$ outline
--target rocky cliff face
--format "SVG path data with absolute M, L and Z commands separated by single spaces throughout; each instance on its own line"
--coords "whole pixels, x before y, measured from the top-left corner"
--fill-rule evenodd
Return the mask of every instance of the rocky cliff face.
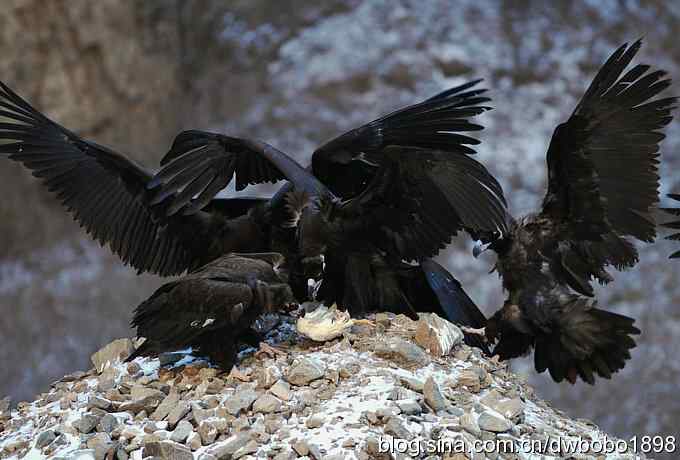
M 179 354 L 164 355 L 159 359 L 139 358 L 126 364 L 120 361 L 134 350 L 132 339 L 118 339 L 92 356 L 93 369 L 65 376 L 32 402 L 19 403 L 15 410 L 0 406 L 0 458 L 140 459 L 150 457 L 169 459 L 290 458 L 332 459 L 369 458 L 523 459 L 544 458 L 619 459 L 643 458 L 626 451 L 624 442 L 609 437 L 588 421 L 570 419 L 535 396 L 533 389 L 497 361 L 482 357 L 478 351 L 461 343 L 462 334 L 454 326 L 439 319 L 423 318 L 416 323 L 405 317 L 379 314 L 372 317 L 373 325 L 355 325 L 336 340 L 320 344 L 298 336 L 290 318 L 276 318 L 267 337 L 277 350 L 270 356 L 244 349 L 239 366 L 227 374 L 199 360 Z

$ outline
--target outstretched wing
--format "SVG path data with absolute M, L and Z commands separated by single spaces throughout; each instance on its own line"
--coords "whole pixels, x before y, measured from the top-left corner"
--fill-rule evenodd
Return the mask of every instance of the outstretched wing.
M 369 184 L 360 195 L 343 203 L 336 214 L 344 223 L 345 228 L 354 228 L 365 238 L 371 235 L 373 244 L 392 255 L 408 260 L 422 260 L 435 255 L 461 230 L 502 234 L 507 233 L 508 217 L 501 187 L 483 166 L 468 156 L 421 148 L 392 146 L 383 149 L 381 165 Z
M 204 234 L 209 238 L 210 229 L 222 225 L 224 220 L 219 212 L 188 218 L 167 218 L 152 208 L 146 186 L 151 179 L 149 172 L 126 157 L 98 144 L 85 140 L 41 114 L 4 84 L 0 83 L 0 143 L 0 154 L 22 163 L 54 193 L 67 209 L 92 237 L 103 245 L 107 244 L 126 263 L 139 270 L 165 275 L 179 274 L 190 267 L 205 262 L 205 247 L 211 246 L 208 240 L 197 241 L 196 234 Z
M 547 155 L 549 175 L 548 190 L 543 203 L 542 214 L 556 222 L 564 235 L 563 242 L 559 247 L 561 268 L 574 282 L 570 284 L 581 293 L 592 294 L 590 287 L 583 292 L 592 276 L 606 283 L 610 278 L 604 271 L 604 266 L 613 265 L 619 270 L 637 263 L 637 252 L 626 236 L 649 242 L 656 237 L 655 224 L 650 211 L 658 202 L 658 156 L 659 144 L 665 135 L 660 130 L 671 121 L 676 98 L 652 99 L 671 84 L 664 71 L 650 71 L 650 66 L 640 64 L 623 73 L 641 46 L 639 41 L 631 46 L 623 45 L 603 65 L 568 121 L 558 126 L 553 135 Z
M 455 154 L 468 155 L 476 153 L 469 145 L 479 144 L 479 140 L 460 133 L 472 132 L 482 130 L 482 126 L 471 122 L 469 119 L 491 108 L 482 104 L 490 101 L 489 97 L 484 97 L 485 89 L 470 89 L 482 80 L 475 80 L 448 90 L 420 103 L 398 110 L 344 134 L 330 141 L 315 151 L 312 158 L 313 173 L 339 197 L 348 198 L 357 195 L 366 187 L 384 161 L 384 149 L 389 146 L 399 146 L 444 151 Z
M 162 168 L 148 185 L 155 194 L 152 204 L 167 203 L 167 216 L 175 215 L 181 210 L 184 215 L 193 214 L 205 207 L 219 191 L 228 186 L 234 176 L 236 181 L 236 190 L 240 191 L 250 184 L 273 183 L 284 179 L 292 182 L 296 189 L 317 194 L 323 187 L 313 176 L 288 156 L 267 144 L 256 141 L 196 130 L 181 132 L 176 138 L 171 149 L 161 162 Z
M 675 230 L 680 230 L 680 220 L 673 221 L 662 224 L 664 227 L 669 228 Z M 680 208 L 663 208 L 662 210 L 667 213 L 674 216 L 680 216 Z M 665 238 L 671 240 L 680 240 L 680 233 L 675 233 Z M 669 194 L 668 197 L 676 201 L 680 201 L 680 194 Z M 680 251 L 677 251 L 671 254 L 670 258 L 680 258 Z

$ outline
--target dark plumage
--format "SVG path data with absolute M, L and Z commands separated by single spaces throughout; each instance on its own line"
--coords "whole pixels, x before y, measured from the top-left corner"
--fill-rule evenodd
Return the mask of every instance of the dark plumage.
M 279 268 L 283 263 L 283 256 L 276 253 L 262 254 L 231 254 L 223 256 L 196 271 L 160 287 L 152 296 L 137 307 L 131 325 L 137 328 L 137 336 L 146 339 L 129 359 L 139 356 L 155 356 L 159 354 L 191 347 L 196 354 L 208 356 L 212 362 L 225 369 L 230 369 L 235 362 L 239 338 L 250 334 L 251 325 L 263 313 L 279 311 L 295 301 L 286 276 Z
M 498 254 L 497 269 L 509 294 L 505 304 L 489 321 L 485 334 L 492 340 L 499 339 L 494 351 L 504 360 L 522 355 L 534 347 L 536 371 L 542 372 L 547 368 L 555 381 L 568 380 L 573 383 L 578 376 L 592 385 L 595 374 L 606 378 L 623 368 L 635 343 L 631 336 L 639 333 L 631 318 L 597 309 L 594 302 L 585 297 L 593 297 L 592 280 L 608 284 L 612 279 L 605 269 L 610 265 L 619 271 L 631 267 L 638 261 L 637 251 L 628 237 L 649 242 L 655 238 L 655 224 L 650 212 L 658 203 L 658 144 L 664 137 L 660 130 L 670 122 L 676 98 L 652 99 L 671 84 L 663 71 L 650 71 L 648 65 L 638 65 L 623 73 L 641 46 L 638 42 L 630 46 L 624 45 L 613 54 L 600 70 L 568 121 L 556 127 L 547 155 L 548 171 L 548 190 L 540 211 L 512 222 L 508 235 L 495 238 L 488 235 L 484 238 Z
M 680 230 L 680 220 L 674 220 L 676 221 L 667 222 L 661 225 L 665 227 L 675 230 Z M 674 216 L 680 216 L 680 208 L 663 208 L 662 210 L 667 213 Z M 666 237 L 666 238 L 670 240 L 680 240 L 680 233 L 675 233 Z M 673 252 L 670 256 L 671 259 L 680 258 L 680 250 Z M 680 201 L 680 195 L 676 194 L 669 194 L 668 197 L 676 201 Z
M 287 210 L 292 218 L 289 225 L 296 228 L 299 254 L 303 261 L 317 261 L 320 254 L 325 256 L 324 280 L 331 276 L 343 285 L 341 297 L 332 298 L 324 293 L 338 290 L 321 290 L 321 301 L 336 300 L 354 316 L 379 307 L 379 300 L 388 299 L 392 305 L 401 302 L 389 297 L 394 295 L 389 276 L 371 287 L 362 276 L 382 264 L 397 270 L 403 259 L 420 261 L 435 255 L 460 230 L 505 233 L 507 229 L 505 203 L 500 186 L 484 167 L 468 155 L 475 152 L 467 146 L 479 141 L 460 133 L 479 130 L 481 126 L 470 123 L 469 118 L 487 110 L 482 90 L 469 89 L 477 82 L 471 82 L 381 118 L 339 137 L 320 148 L 313 154 L 311 171 L 306 170 L 282 152 L 262 142 L 197 131 L 187 131 L 177 137 L 169 153 L 162 161 L 163 168 L 148 186 L 157 193 L 152 202 L 165 206 L 169 214 L 193 215 L 235 176 L 237 190 L 248 184 L 287 179 L 293 189 L 285 195 Z
M 388 262 L 385 258 L 376 254 L 370 255 L 352 254 L 342 260 L 327 259 L 326 268 L 323 274 L 323 280 L 316 296 L 327 304 L 350 305 L 354 311 L 366 311 L 385 310 L 404 314 L 416 320 L 420 312 L 432 312 L 457 324 L 473 328 L 483 328 L 486 324 L 486 319 L 479 309 L 467 295 L 458 281 L 443 267 L 432 259 L 427 259 L 418 264 L 413 265 L 398 261 Z M 466 342 L 490 354 L 487 345 L 476 335 L 466 334 Z M 345 270 L 335 272 L 336 267 Z
M 434 284 L 426 284 L 424 265 L 413 268 L 401 259 L 421 260 L 435 254 L 458 230 L 506 231 L 505 205 L 500 186 L 481 165 L 468 157 L 478 140 L 463 134 L 483 129 L 468 119 L 487 110 L 484 90 L 472 89 L 477 82 L 470 82 L 388 115 L 333 140 L 315 152 L 310 174 L 282 153 L 262 143 L 197 131 L 181 132 L 161 164 L 164 168 L 155 176 L 123 155 L 80 137 L 40 113 L 0 82 L 0 114 L 6 119 L 0 126 L 0 153 L 22 163 L 46 184 L 91 236 L 139 271 L 167 276 L 190 272 L 188 279 L 166 285 L 144 305 L 159 305 L 172 287 L 183 290 L 207 283 L 193 278 L 206 264 L 230 252 L 281 251 L 290 274 L 288 282 L 297 298 L 303 301 L 307 292 L 307 276 L 318 276 L 323 267 L 322 253 L 327 255 L 326 286 L 339 283 L 342 291 L 323 290 L 338 293 L 337 301 L 357 316 L 370 309 L 386 308 L 396 311 L 439 311 L 451 318 L 467 318 L 462 312 L 456 315 L 452 292 L 463 309 L 476 307 L 459 288 L 436 294 Z M 272 199 L 246 198 L 217 199 L 214 195 L 226 186 L 234 173 L 238 192 L 248 184 L 289 180 Z M 362 279 L 353 269 L 367 267 L 376 274 Z M 468 326 L 481 327 L 478 320 Z M 434 301 L 444 295 L 440 306 Z M 330 294 L 324 301 L 337 300 Z
M 235 251 L 269 251 L 270 210 L 267 202 L 259 199 L 214 199 L 204 207 L 203 211 L 185 215 L 174 213 L 162 206 L 154 206 L 147 184 L 153 179 L 151 173 L 124 156 L 96 143 L 81 138 L 37 111 L 5 85 L 0 82 L 0 115 L 8 120 L 0 124 L 0 154 L 22 163 L 54 193 L 67 209 L 92 237 L 103 245 L 107 244 L 123 261 L 141 272 L 150 272 L 164 276 L 175 275 L 195 269 L 224 254 Z

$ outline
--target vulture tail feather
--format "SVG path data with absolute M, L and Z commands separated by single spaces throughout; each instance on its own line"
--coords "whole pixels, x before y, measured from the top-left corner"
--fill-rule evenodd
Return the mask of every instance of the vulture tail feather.
M 539 334 L 536 339 L 535 367 L 538 372 L 548 370 L 555 381 L 560 382 L 565 379 L 574 384 L 578 377 L 592 385 L 595 381 L 595 375 L 608 379 L 625 366 L 625 361 L 630 358 L 630 350 L 637 345 L 631 336 L 639 334 L 640 330 L 633 325 L 634 319 L 618 314 L 596 308 L 584 298 L 578 298 L 560 313 L 553 330 Z

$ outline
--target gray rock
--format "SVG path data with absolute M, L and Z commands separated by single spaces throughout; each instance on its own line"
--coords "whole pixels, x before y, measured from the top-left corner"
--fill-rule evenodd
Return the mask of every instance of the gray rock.
M 258 397 L 258 394 L 251 387 L 242 387 L 226 400 L 225 407 L 229 414 L 236 416 L 240 411 L 247 411 Z
M 94 449 L 79 449 L 69 453 L 67 459 L 70 460 L 93 460 L 95 457 L 95 453 Z
M 196 432 L 194 431 L 189 434 L 186 440 L 185 444 L 193 451 L 198 450 L 202 445 L 201 438 L 200 440 L 200 435 Z
M 36 440 L 35 448 L 40 449 L 50 444 L 55 440 L 57 436 L 53 430 L 46 430 L 39 434 Z
M 134 400 L 153 399 L 158 400 L 159 404 L 166 397 L 165 393 L 157 389 L 142 385 L 136 385 L 131 388 L 130 393 L 130 399 Z
M 91 414 L 84 414 L 81 418 L 73 422 L 73 427 L 77 429 L 81 433 L 87 434 L 91 432 L 96 427 L 99 422 L 100 418 Z
M 191 404 L 191 408 L 192 416 L 197 425 L 208 419 L 216 416 L 216 409 L 204 409 L 198 402 L 194 401 Z
M 180 399 L 179 393 L 175 391 L 171 391 L 162 401 L 151 415 L 150 417 L 152 420 L 161 421 L 165 419 L 169 414 L 177 405 Z
M 182 445 L 172 441 L 164 440 L 166 441 L 154 442 L 147 442 L 144 446 L 142 453 L 143 458 L 150 457 L 157 457 L 163 460 L 193 460 L 193 455 L 188 447 Z
M 466 431 L 472 435 L 477 438 L 481 436 L 481 430 L 472 412 L 468 412 L 459 418 L 459 422 L 462 428 Z
M 442 393 L 440 388 L 431 375 L 426 381 L 423 388 L 423 393 L 425 400 L 429 407 L 433 409 L 435 412 L 446 409 L 448 406 L 448 402 Z
M 294 460 L 298 457 L 294 451 L 290 449 L 284 449 L 284 450 L 276 454 L 273 458 L 273 460 Z
M 60 379 L 60 382 L 71 382 L 76 381 L 81 379 L 87 375 L 87 373 L 83 371 L 76 371 L 74 372 L 66 375 Z
M 218 430 L 211 422 L 206 420 L 206 421 L 201 422 L 197 429 L 197 433 L 198 432 L 204 445 L 208 445 L 214 442 L 218 434 Z
M 281 373 L 278 368 L 273 366 L 269 366 L 262 369 L 257 373 L 257 388 L 268 389 L 281 378 Z
M 424 382 L 418 379 L 406 377 L 400 377 L 400 383 L 405 387 L 415 392 L 422 393 L 424 388 Z
M 120 425 L 120 421 L 112 414 L 105 414 L 100 420 L 98 426 L 99 431 L 107 433 L 110 433 Z
M 511 399 L 504 399 L 497 401 L 493 404 L 489 406 L 492 409 L 502 415 L 506 418 L 510 420 L 516 420 L 520 419 L 523 414 L 524 410 L 524 404 L 520 398 L 513 398 Z
M 280 411 L 282 404 L 281 400 L 270 394 L 265 393 L 258 398 L 253 404 L 253 411 L 261 413 L 271 413 Z
M 380 418 L 387 418 L 401 413 L 401 410 L 396 405 L 392 405 L 394 406 L 391 406 L 380 408 L 376 410 L 376 415 Z
M 310 454 L 308 443 L 307 445 L 306 441 L 301 440 L 296 442 L 292 445 L 293 450 L 300 456 L 304 457 Z
M 91 356 L 91 360 L 98 373 L 101 373 L 108 365 L 125 359 L 131 355 L 135 349 L 132 341 L 128 338 L 124 338 L 115 340 L 102 348 L 92 355 Z
M 310 457 L 315 460 L 324 460 L 327 458 L 323 454 L 318 446 L 314 444 L 308 444 L 309 454 Z
M 422 413 L 422 408 L 418 402 L 414 400 L 406 400 L 402 401 L 396 401 L 396 403 L 403 414 L 408 415 L 418 415 Z
M 375 354 L 379 356 L 393 361 L 411 366 L 416 366 L 420 367 L 426 365 L 430 362 L 430 357 L 422 348 L 413 343 L 398 337 L 391 336 L 383 340 L 379 340 L 375 343 L 374 350 Z
M 114 446 L 111 439 L 109 435 L 105 433 L 98 433 L 88 439 L 86 445 L 88 449 L 93 449 L 95 454 L 94 456 L 96 460 L 104 460 L 107 453 Z
M 130 396 L 131 400 L 123 403 L 120 405 L 119 410 L 137 414 L 143 411 L 147 413 L 154 412 L 161 402 L 166 396 L 162 391 L 140 385 L 136 385 L 131 390 Z
M 418 344 L 435 356 L 439 357 L 448 355 L 454 347 L 461 343 L 463 339 L 463 333 L 458 327 L 446 320 L 433 313 L 420 313 L 417 327 L 415 339 Z
M 409 440 L 413 439 L 414 435 L 407 429 L 398 417 L 392 415 L 388 420 L 384 428 L 385 433 L 401 439 Z
M 251 440 L 243 446 L 236 450 L 233 455 L 232 454 L 233 459 L 238 459 L 246 455 L 251 454 L 257 452 L 258 448 L 258 444 L 255 440 Z
M 305 423 L 306 427 L 312 429 L 321 427 L 324 423 L 325 419 L 322 415 L 318 414 L 314 414 L 307 419 Z
M 285 377 L 288 382 L 294 385 L 306 385 L 315 380 L 323 377 L 326 369 L 324 364 L 307 358 L 301 359 L 288 370 Z
M 116 450 L 116 460 L 127 460 L 129 459 L 129 455 L 127 451 L 126 451 L 124 447 L 119 445 L 117 449 Z
M 509 431 L 513 426 L 512 422 L 511 422 L 498 413 L 490 411 L 485 411 L 480 414 L 478 420 L 478 424 L 480 429 L 491 432 L 498 433 Z
M 191 408 L 188 402 L 184 401 L 179 401 L 170 411 L 167 416 L 166 419 L 170 428 L 172 428 L 177 425 L 178 422 L 187 415 Z
M 183 421 L 179 422 L 175 428 L 169 440 L 180 443 L 184 443 L 193 431 L 193 425 L 184 419 Z
M 250 442 L 251 438 L 250 434 L 248 432 L 244 431 L 231 436 L 225 440 L 214 444 L 210 446 L 205 450 L 205 454 L 210 455 L 219 460 L 232 458 L 233 454 L 238 450 L 245 446 Z
M 269 390 L 271 393 L 280 399 L 288 402 L 291 398 L 291 387 L 289 383 L 284 380 L 278 380 Z
M 111 406 L 111 402 L 107 399 L 94 395 L 90 395 L 88 399 L 88 407 L 95 407 L 104 410 L 108 410 Z

